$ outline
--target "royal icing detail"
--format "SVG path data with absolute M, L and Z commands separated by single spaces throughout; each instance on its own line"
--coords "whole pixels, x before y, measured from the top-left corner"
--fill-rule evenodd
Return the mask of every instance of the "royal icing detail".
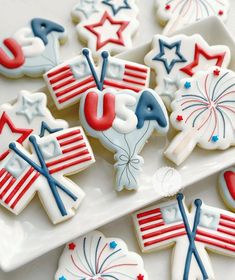
M 235 211 L 235 168 L 230 168 L 221 172 L 219 176 L 219 191 L 223 200 L 230 210 L 231 209 L 234 213 Z
M 45 72 L 59 64 L 59 45 L 64 43 L 66 39 L 66 36 L 64 27 L 52 21 L 45 19 L 35 18 L 30 21 L 29 25 L 18 30 L 12 37 L 4 39 L 0 47 L 0 73 L 5 76 L 11 78 L 19 78 L 25 75 L 31 77 L 41 77 Z
M 111 0 L 79 0 L 79 3 L 73 8 L 72 15 L 74 21 L 80 23 L 76 26 L 79 38 L 85 41 L 94 54 L 99 53 L 104 50 L 110 51 L 113 54 L 119 53 L 125 50 L 132 48 L 132 38 L 137 29 L 139 24 L 137 19 L 138 9 L 135 3 L 135 0 L 121 0 L 117 1 Z
M 157 17 L 159 18 L 161 25 L 165 26 L 164 31 L 165 34 L 171 34 L 184 27 L 188 25 L 196 22 L 210 16 L 217 16 L 224 21 L 227 19 L 229 7 L 229 0 L 211 0 L 213 1 L 199 0 L 192 1 L 190 0 L 156 0 L 157 12 Z
M 44 207 L 53 223 L 58 223 L 71 217 L 75 214 L 75 210 L 80 204 L 84 196 L 83 191 L 74 183 L 63 176 L 76 173 L 87 167 L 94 162 L 93 154 L 82 128 L 78 127 L 67 129 L 68 125 L 65 121 L 54 119 L 46 106 L 46 96 L 42 93 L 36 93 L 32 94 L 26 91 L 22 91 L 13 105 L 9 104 L 4 104 L 0 106 L 0 136 L 1 140 L 0 155 L 0 203 L 12 212 L 17 215 L 26 207 L 37 192 Z
M 149 207 L 134 214 L 133 217 L 139 243 L 143 252 L 150 252 L 163 249 L 167 247 L 174 246 L 172 261 L 172 267 L 171 271 L 172 279 L 215 279 L 213 269 L 207 251 L 209 250 L 219 254 L 235 257 L 235 237 L 234 233 L 235 217 L 233 213 L 217 208 L 205 205 L 200 199 L 195 199 L 191 212 L 189 212 L 185 204 L 183 194 L 178 194 L 176 200 L 167 202 L 159 205 Z
M 108 88 L 102 91 L 95 89 L 88 90 L 82 97 L 80 103 L 80 119 L 81 123 L 85 129 L 91 136 L 99 139 L 104 146 L 115 153 L 114 157 L 116 161 L 114 166 L 116 170 L 116 190 L 120 191 L 124 188 L 130 190 L 138 188 L 138 178 L 143 162 L 143 158 L 138 155 L 147 140 L 155 129 L 159 134 L 166 134 L 169 128 L 167 112 L 161 99 L 152 89 L 145 89 L 138 93 L 128 90 L 117 91 L 113 89 Z
M 165 152 L 166 157 L 168 158 L 178 165 L 182 163 L 190 154 L 197 145 L 205 149 L 212 150 L 217 149 L 224 150 L 235 144 L 234 130 L 235 124 L 235 73 L 229 70 L 216 67 L 217 68 L 212 67 L 207 71 L 199 72 L 192 78 L 186 80 L 191 82 L 191 86 L 188 90 L 184 86 L 186 79 L 182 80 L 180 88 L 176 93 L 176 97 L 172 104 L 173 112 L 170 117 L 173 127 L 181 131 L 172 141 Z M 220 75 L 215 75 L 214 71 L 220 68 Z M 176 117 L 181 115 L 183 119 L 182 121 L 178 121 Z
M 117 90 L 128 89 L 138 92 L 147 87 L 148 87 L 149 83 L 150 69 L 143 65 L 123 60 L 110 56 L 108 52 L 105 51 L 101 53 L 100 58 L 96 66 L 90 54 L 89 49 L 83 49 L 82 54 L 72 59 L 67 61 L 52 69 L 43 76 L 55 103 L 58 109 L 62 109 L 76 103 L 86 91 L 95 87 L 101 90 L 107 88 L 107 87 L 117 89 Z
M 148 276 L 144 269 L 144 265 L 141 257 L 137 254 L 133 252 L 129 252 L 126 244 L 121 239 L 107 238 L 100 232 L 94 231 L 79 238 L 72 242 L 67 244 L 59 261 L 59 265 L 55 277 L 56 280 L 75 280 L 79 279 L 100 280 L 110 279 L 123 280 L 127 279 L 140 280 L 148 280 Z
M 182 78 L 190 77 L 200 70 L 207 70 L 209 67 L 214 66 L 227 67 L 230 62 L 230 49 L 226 46 L 209 46 L 203 38 L 199 35 L 188 36 L 184 35 L 178 35 L 171 37 L 160 35 L 155 35 L 153 38 L 151 51 L 145 56 L 145 63 L 153 69 L 156 74 L 156 82 L 157 86 L 155 90 L 160 94 L 168 108 L 170 111 L 170 104 L 174 98 L 174 94 L 178 87 L 179 83 Z M 185 87 L 190 89 L 190 84 L 186 83 Z

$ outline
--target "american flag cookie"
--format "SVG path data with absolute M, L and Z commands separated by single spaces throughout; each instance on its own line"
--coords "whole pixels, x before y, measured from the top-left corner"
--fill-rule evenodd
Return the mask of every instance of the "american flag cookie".
M 33 93 L 22 91 L 14 104 L 4 104 L 0 106 L 0 136 L 1 140 L 0 155 L 0 204 L 16 215 L 20 214 L 23 210 L 37 193 L 49 217 L 54 224 L 64 221 L 74 215 L 84 196 L 84 192 L 74 183 L 64 176 L 79 172 L 94 162 L 94 157 L 88 141 L 81 127 L 68 128 L 66 121 L 54 119 L 50 112 L 46 106 L 46 97 L 44 93 Z
M 186 205 L 182 194 L 178 194 L 176 200 L 172 200 L 159 205 L 155 205 L 133 214 L 133 218 L 136 229 L 138 241 L 142 251 L 146 253 L 166 249 L 164 248 L 173 247 L 172 257 L 171 280 L 195 280 L 216 279 L 213 270 L 208 251 L 212 251 L 217 254 L 235 257 L 235 236 L 234 232 L 235 222 L 235 215 L 229 211 L 209 206 L 203 203 L 201 199 L 196 199 L 192 206 L 191 211 L 189 211 Z
M 165 26 L 164 31 L 165 34 L 171 34 L 184 27 L 191 24 L 211 16 L 217 16 L 223 21 L 227 20 L 230 5 L 229 0 L 209 0 L 211 1 L 203 0 L 193 0 L 195 1 L 187 0 L 155 0 L 156 2 L 157 13 L 157 17 L 161 25 Z
M 32 18 L 28 25 L 19 29 L 10 37 L 4 39 L 0 45 L 0 74 L 10 78 L 20 78 L 25 75 L 31 77 L 40 77 L 47 71 L 60 63 L 59 52 L 60 44 L 64 44 L 67 38 L 64 27 L 57 23 L 43 18 Z
M 138 28 L 139 24 L 137 17 L 139 10 L 134 0 L 79 0 L 77 4 L 72 11 L 72 17 L 75 22 L 78 23 L 76 27 L 79 39 L 82 39 L 92 51 L 95 55 L 105 50 L 109 50 L 113 55 L 132 48 L 132 39 Z
M 124 89 L 128 89 L 137 93 L 147 87 L 148 87 L 149 83 L 150 69 L 144 65 L 120 59 L 110 56 L 109 52 L 105 51 L 102 52 L 97 63 L 95 63 L 91 55 L 91 50 L 84 48 L 82 51 L 81 55 L 64 62 L 46 73 L 45 72 L 44 79 L 55 103 L 57 108 L 60 109 L 66 108 L 79 101 L 82 95 L 88 90 L 94 88 L 101 90 L 108 88 L 113 88 L 120 91 Z
M 181 78 L 190 78 L 197 72 L 206 70 L 210 67 L 215 66 L 226 67 L 229 65 L 231 56 L 230 53 L 230 49 L 224 45 L 219 45 L 209 46 L 207 42 L 198 34 L 187 36 L 182 34 L 180 35 L 176 35 L 172 37 L 168 37 L 163 35 L 156 35 L 153 37 L 151 50 L 145 57 L 145 64 L 150 67 L 155 73 L 155 80 L 156 86 L 155 90 L 160 94 L 170 112 L 171 108 L 170 105 L 174 97 L 175 91 L 178 89 Z M 187 83 L 184 87 L 188 87 Z
M 106 238 L 101 232 L 93 231 L 67 244 L 60 258 L 57 272 L 54 279 L 57 280 L 75 280 L 79 279 L 100 280 L 107 280 L 111 279 L 120 280 L 148 280 L 148 276 L 145 270 L 142 258 L 136 253 L 128 251 L 127 245 L 125 244 L 123 240 L 116 238 Z
M 181 131 L 171 141 L 165 152 L 165 156 L 179 166 L 187 158 L 194 149 L 196 145 L 204 149 L 211 150 L 224 150 L 235 145 L 235 137 L 234 133 L 235 121 L 235 73 L 227 69 L 217 67 L 213 67 L 206 71 L 197 72 L 193 78 L 185 79 L 181 81 L 180 89 L 175 94 L 175 99 L 172 103 L 172 112 L 170 119 L 173 126 L 176 130 Z

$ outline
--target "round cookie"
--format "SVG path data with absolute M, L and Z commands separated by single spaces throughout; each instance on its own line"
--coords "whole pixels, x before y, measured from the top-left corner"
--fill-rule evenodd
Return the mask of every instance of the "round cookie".
M 126 244 L 121 239 L 113 238 L 106 238 L 101 232 L 95 231 L 87 234 L 66 245 L 61 257 L 60 257 L 58 269 L 55 276 L 55 280 L 72 280 L 83 279 L 104 280 L 108 279 L 125 280 L 131 279 L 136 280 L 148 280 L 148 276 L 144 268 L 143 262 L 141 257 L 135 253 L 129 252 Z
M 178 165 L 182 163 L 190 154 L 197 145 L 204 149 L 211 150 L 219 149 L 224 150 L 235 144 L 234 130 L 235 124 L 235 73 L 227 69 L 217 67 L 213 67 L 207 71 L 197 72 L 193 78 L 181 80 L 180 88 L 175 95 L 175 99 L 172 103 L 172 113 L 170 117 L 171 122 L 174 128 L 181 131 L 173 139 L 165 152 L 166 157 Z
M 181 35 L 176 35 L 172 37 L 168 37 L 163 35 L 156 35 L 153 37 L 151 51 L 144 57 L 145 64 L 152 68 L 156 75 L 155 81 L 157 85 L 155 89 L 161 96 L 169 111 L 170 109 L 170 105 L 174 97 L 174 93 L 178 89 L 181 78 L 191 77 L 198 71 L 203 71 L 208 69 L 209 67 L 214 66 L 227 67 L 230 62 L 230 49 L 226 46 L 209 46 L 205 40 L 200 35 L 196 34 L 191 36 Z
M 235 168 L 232 168 L 232 167 L 222 171 L 219 175 L 219 183 L 218 188 L 219 186 L 219 192 L 222 198 L 226 205 L 231 211 L 235 212 Z
M 59 45 L 65 43 L 67 36 L 64 27 L 52 21 L 40 18 L 33 18 L 27 26 L 20 29 L 11 37 L 4 39 L 0 47 L 0 74 L 10 78 L 20 78 L 24 76 L 35 77 L 41 77 L 45 72 L 59 64 Z

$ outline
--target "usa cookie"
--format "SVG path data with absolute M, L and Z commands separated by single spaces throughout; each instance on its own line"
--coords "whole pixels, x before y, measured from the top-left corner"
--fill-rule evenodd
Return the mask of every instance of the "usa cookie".
M 219 1 L 215 0 L 209 1 L 203 1 L 197 0 L 193 1 L 187 0 L 156 0 L 157 13 L 157 17 L 162 25 L 165 26 L 164 30 L 165 34 L 170 34 L 188 25 L 196 22 L 210 16 L 218 16 L 221 20 L 225 21 L 227 19 L 229 7 L 229 0 L 223 0 Z
M 95 231 L 78 238 L 72 242 L 67 244 L 59 261 L 58 269 L 55 276 L 55 280 L 64 280 L 87 279 L 108 279 L 125 280 L 129 279 L 142 280 L 147 280 L 148 278 L 146 271 L 144 269 L 144 265 L 141 257 L 137 254 L 133 252 L 129 252 L 126 244 L 121 239 L 113 238 L 106 238 L 101 232 Z
M 81 123 L 85 129 L 91 136 L 99 139 L 103 145 L 111 151 L 115 153 L 114 157 L 116 162 L 114 166 L 116 171 L 116 190 L 120 191 L 124 189 L 132 190 L 138 188 L 138 178 L 144 161 L 142 157 L 138 155 L 152 133 L 155 129 L 160 134 L 166 134 L 169 128 L 167 112 L 161 99 L 152 89 L 146 89 L 137 93 L 133 91 L 127 90 L 118 91 L 108 88 L 102 91 L 95 89 L 88 90 L 81 98 L 80 107 L 80 119 Z
M 110 51 L 113 54 L 119 53 L 125 50 L 132 48 L 132 38 L 136 31 L 139 24 L 137 19 L 138 9 L 134 0 L 112 1 L 114 0 L 80 0 L 78 4 L 73 8 L 72 17 L 75 22 L 79 22 L 76 28 L 78 33 L 79 38 L 86 42 L 88 47 L 91 49 L 94 54 L 99 53 L 104 50 Z
M 88 90 L 95 87 L 101 90 L 107 88 L 107 87 L 117 89 L 117 90 L 128 89 L 138 92 L 147 87 L 148 87 L 149 83 L 150 69 L 143 65 L 123 60 L 113 57 L 111 57 L 107 51 L 102 52 L 100 56 L 97 64 L 95 64 L 91 56 L 89 49 L 83 49 L 81 55 L 67 61 L 52 69 L 44 75 L 44 79 L 52 96 L 57 108 L 62 109 L 78 102 L 83 94 Z
M 13 105 L 9 104 L 3 104 L 0 108 L 1 117 L 0 120 L 1 152 L 0 173 L 0 203 L 6 208 L 16 215 L 20 214 L 37 192 L 47 213 L 54 224 L 64 221 L 74 215 L 84 196 L 84 192 L 74 183 L 64 176 L 79 172 L 94 162 L 94 156 L 82 128 L 78 127 L 68 129 L 65 121 L 54 119 L 49 111 L 46 107 L 46 96 L 42 93 L 31 93 L 22 91 L 17 100 Z
M 64 43 L 67 37 L 63 26 L 47 19 L 37 18 L 33 18 L 27 26 L 20 29 L 12 36 L 3 40 L 2 44 L 0 46 L 0 74 L 10 78 L 19 78 L 23 76 L 36 77 L 40 77 L 48 70 L 59 64 L 59 45 Z
M 155 89 L 161 96 L 167 106 L 168 110 L 170 110 L 170 104 L 173 100 L 175 91 L 177 90 L 181 79 L 187 77 L 193 76 L 197 71 L 206 70 L 211 66 L 227 67 L 230 62 L 230 49 L 226 46 L 209 46 L 203 38 L 199 35 L 188 36 L 184 35 L 176 35 L 172 37 L 169 37 L 161 35 L 156 35 L 153 37 L 151 50 L 145 57 L 145 63 L 155 71 L 156 76 L 155 81 L 157 86 Z
M 235 169 L 233 168 L 228 168 L 220 173 L 219 178 L 219 191 L 223 200 L 228 208 L 235 212 Z
M 233 257 L 235 256 L 235 244 L 234 227 L 235 215 L 228 211 L 206 205 L 199 199 L 195 200 L 190 213 L 185 204 L 183 195 L 178 193 L 177 199 L 139 211 L 133 215 L 133 218 L 136 229 L 138 241 L 143 252 L 151 252 L 164 249 L 170 247 L 174 247 L 172 257 L 171 279 L 215 279 L 215 277 L 208 253 L 208 251 L 213 251 L 214 253 Z
M 224 150 L 235 144 L 234 132 L 235 122 L 235 74 L 231 70 L 215 67 L 205 71 L 196 73 L 194 77 L 189 79 L 182 79 L 180 88 L 175 95 L 175 99 L 172 103 L 172 108 L 173 112 L 170 118 L 173 127 L 180 131 L 171 142 L 165 153 L 166 157 L 178 165 L 186 159 L 197 145 L 204 149 L 211 150 L 219 149 Z

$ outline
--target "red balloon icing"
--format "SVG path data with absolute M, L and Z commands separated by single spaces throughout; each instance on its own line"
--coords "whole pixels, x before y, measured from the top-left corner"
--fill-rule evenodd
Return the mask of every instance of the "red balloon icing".
M 111 94 L 107 93 L 103 96 L 103 113 L 102 117 L 97 117 L 98 95 L 96 92 L 89 92 L 86 97 L 85 103 L 84 106 L 84 112 L 86 120 L 90 127 L 91 127 L 95 130 L 99 131 L 103 131 L 109 129 L 112 125 L 113 122 L 115 118 L 115 96 Z
M 4 40 L 3 43 L 9 50 L 12 53 L 13 57 L 12 59 L 1 47 L 0 50 L 0 65 L 2 65 L 6 68 L 10 69 L 14 69 L 19 67 L 23 65 L 25 61 L 25 58 L 21 47 L 17 42 L 17 41 L 11 38 L 8 38 Z
M 226 171 L 224 174 L 224 178 L 229 191 L 233 199 L 235 200 L 235 172 L 230 171 Z

